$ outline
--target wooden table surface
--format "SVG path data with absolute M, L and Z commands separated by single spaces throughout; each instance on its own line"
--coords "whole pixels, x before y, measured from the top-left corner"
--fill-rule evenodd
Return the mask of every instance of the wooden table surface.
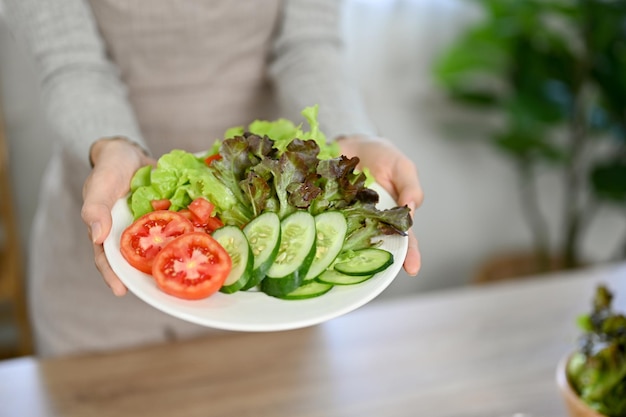
M 560 357 L 573 348 L 579 332 L 574 324 L 576 316 L 588 311 L 596 282 L 606 282 L 617 295 L 617 309 L 626 312 L 626 267 L 626 263 L 573 273 L 506 283 L 460 288 L 371 303 L 345 316 L 311 328 L 273 333 L 230 333 L 216 337 L 94 356 L 41 360 L 25 358 L 0 362 L 0 416 L 23 417 L 103 417 L 144 416 L 157 417 L 218 416 L 327 417 L 338 416 L 557 417 L 566 415 L 554 381 L 555 368 Z

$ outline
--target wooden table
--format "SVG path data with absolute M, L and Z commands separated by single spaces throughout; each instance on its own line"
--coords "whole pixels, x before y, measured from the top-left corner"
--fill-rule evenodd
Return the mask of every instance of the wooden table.
M 554 380 L 555 368 L 560 357 L 573 348 L 578 332 L 574 323 L 576 317 L 588 310 L 596 283 L 605 282 L 616 292 L 618 309 L 626 312 L 626 267 L 625 263 L 569 274 L 506 283 L 460 288 L 387 301 L 374 302 L 352 313 L 319 326 L 293 331 L 254 334 L 232 333 L 217 337 L 95 356 L 40 360 L 28 358 L 0 362 L 0 416 L 62 417 L 147 416 L 153 417 L 222 416 L 322 417 L 347 416 L 551 417 L 566 416 Z

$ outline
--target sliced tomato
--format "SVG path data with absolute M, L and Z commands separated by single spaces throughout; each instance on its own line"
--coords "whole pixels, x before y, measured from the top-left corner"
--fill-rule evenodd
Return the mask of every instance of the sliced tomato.
M 153 260 L 160 251 L 172 240 L 179 236 L 193 231 L 194 227 L 192 223 L 182 215 L 176 212 L 165 210 L 158 210 L 146 214 L 139 218 L 126 228 L 122 234 L 120 244 L 120 249 L 123 256 L 132 266 L 141 271 L 147 273 L 151 273 Z
M 178 211 L 178 213 L 182 215 L 187 219 L 190 221 L 193 221 L 193 216 L 190 210 L 185 208 Z
M 202 224 L 206 223 L 213 214 L 215 207 L 213 203 L 204 198 L 200 197 L 192 201 L 188 206 L 189 211 L 194 215 L 198 222 Z
M 215 206 L 209 201 L 204 198 L 197 198 L 185 209 L 180 210 L 179 212 L 189 219 L 195 227 L 195 231 L 203 231 L 210 234 L 219 228 L 224 226 L 224 224 L 219 218 L 215 216 Z
M 211 233 L 220 228 L 224 226 L 224 224 L 219 218 L 215 217 L 210 217 L 204 226 L 204 228 L 207 233 Z
M 152 206 L 154 210 L 168 210 L 171 205 L 171 201 L 168 199 L 160 199 L 156 200 L 152 200 L 151 202 L 151 206 Z
M 223 159 L 221 158 L 223 157 L 219 154 L 213 154 L 215 155 L 211 155 L 205 158 L 205 163 L 207 166 L 211 164 L 214 161 Z
M 232 265 L 231 258 L 223 247 L 210 235 L 200 232 L 193 232 L 182 235 L 168 243 L 156 257 L 153 264 L 152 273 L 159 288 L 167 294 L 184 299 L 203 299 L 218 291 L 222 286 L 230 272 Z

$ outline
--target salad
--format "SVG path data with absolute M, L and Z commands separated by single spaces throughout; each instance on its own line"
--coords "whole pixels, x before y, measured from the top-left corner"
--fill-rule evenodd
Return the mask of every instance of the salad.
M 166 293 L 185 299 L 205 298 L 216 292 L 231 293 L 238 291 L 259 290 L 270 296 L 286 299 L 310 298 L 324 294 L 337 285 L 350 285 L 365 281 L 390 266 L 394 262 L 392 254 L 379 248 L 377 237 L 387 234 L 405 235 L 412 223 L 408 206 L 377 210 L 378 194 L 369 187 L 373 180 L 368 172 L 355 169 L 360 159 L 340 155 L 338 145 L 327 143 L 317 121 L 317 106 L 305 108 L 302 113 L 310 127 L 307 133 L 289 120 L 255 121 L 247 127 L 232 128 L 206 153 L 199 155 L 176 149 L 159 158 L 156 167 L 146 166 L 139 169 L 132 179 L 128 204 L 135 220 L 122 233 L 120 248 L 123 256 L 132 266 L 153 276 L 158 287 Z
M 613 309 L 613 302 L 614 294 L 604 285 L 597 285 L 593 300 L 591 313 L 580 316 L 577 323 L 583 332 L 580 339 L 580 346 L 574 353 L 568 363 L 567 370 L 568 379 L 582 401 L 602 415 L 615 417 L 626 416 L 626 315 L 619 313 Z

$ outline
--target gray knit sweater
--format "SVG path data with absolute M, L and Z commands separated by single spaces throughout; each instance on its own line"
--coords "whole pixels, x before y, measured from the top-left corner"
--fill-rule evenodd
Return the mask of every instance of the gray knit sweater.
M 9 25 L 19 42 L 23 42 L 32 54 L 36 62 L 43 94 L 43 103 L 48 117 L 69 151 L 85 161 L 92 142 L 104 136 L 123 134 L 146 146 L 129 102 L 125 86 L 120 80 L 117 68 L 107 58 L 106 49 L 86 0 L 4 0 Z M 320 121 L 328 136 L 356 133 L 373 134 L 375 130 L 366 116 L 353 80 L 346 70 L 340 33 L 340 0 L 284 0 L 282 25 L 274 41 L 272 58 L 269 62 L 269 73 L 280 101 L 283 116 L 294 119 L 302 108 L 312 103 L 320 103 Z
M 93 251 L 80 215 L 82 203 L 81 190 L 89 171 L 88 150 L 94 141 L 104 136 L 124 135 L 151 149 L 155 156 L 179 146 L 191 150 L 205 149 L 205 133 L 217 135 L 226 123 L 244 124 L 260 110 L 275 114 L 275 106 L 266 108 L 266 97 L 279 103 L 283 116 L 295 120 L 304 106 L 319 103 L 322 126 L 328 136 L 374 131 L 364 114 L 357 92 L 343 63 L 338 0 L 5 0 L 8 21 L 17 39 L 25 44 L 35 59 L 41 80 L 44 106 L 63 146 L 55 148 L 42 182 L 39 204 L 33 225 L 29 263 L 29 304 L 38 354 L 47 356 L 119 348 L 203 334 L 208 330 L 163 313 L 134 297 L 114 297 L 105 287 L 93 261 Z M 268 79 L 275 94 L 268 94 Z M 239 29 L 247 30 L 242 38 Z

